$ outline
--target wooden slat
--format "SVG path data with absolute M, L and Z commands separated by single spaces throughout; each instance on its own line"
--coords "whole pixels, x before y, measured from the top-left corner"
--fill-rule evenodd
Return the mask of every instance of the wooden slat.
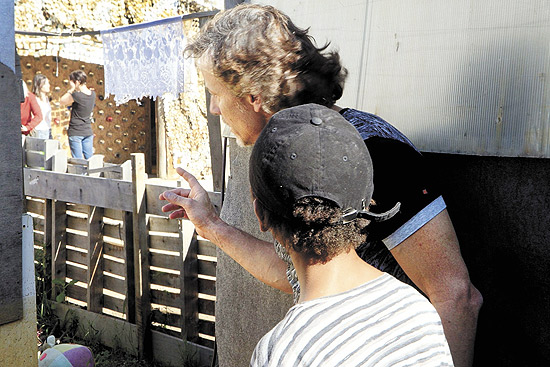
M 44 151 L 45 149 L 45 139 L 43 139 L 27 136 L 25 139 L 24 145 L 24 149 L 27 150 L 40 151 Z
M 125 256 L 125 251 L 124 246 L 115 245 L 110 243 L 105 242 L 107 243 L 104 243 L 104 254 L 107 255 L 111 256 L 124 260 Z
M 67 152 L 64 150 L 57 150 L 51 159 L 51 170 L 55 172 L 66 173 L 67 171 Z
M 179 307 L 181 306 L 180 302 L 180 298 L 179 294 L 167 292 L 168 291 L 161 291 L 153 289 L 151 291 L 151 302 L 154 303 L 171 307 Z
M 182 232 L 181 230 L 182 241 L 185 246 L 182 253 L 183 266 L 183 270 L 180 275 L 181 296 L 180 300 L 181 306 L 181 312 L 184 322 L 184 326 L 182 329 L 182 339 L 195 342 L 199 340 L 197 327 L 198 317 L 198 280 L 197 282 L 198 270 L 197 249 L 198 247 L 197 236 L 190 222 L 182 222 Z
M 66 274 L 66 224 L 67 220 L 66 213 L 66 202 L 52 201 L 52 215 L 51 219 L 52 233 L 51 272 L 52 281 L 55 279 L 65 280 Z M 54 284 L 52 286 L 52 299 L 56 298 L 57 294 L 62 290 Z
M 178 256 L 173 256 L 162 254 L 154 253 L 150 253 L 150 265 L 153 266 L 165 269 L 175 270 L 179 270 L 182 266 L 181 265 L 181 261 Z
M 198 325 L 198 329 L 200 333 L 206 334 L 211 336 L 215 336 L 215 324 L 212 322 L 204 320 L 199 320 Z
M 198 261 L 198 273 L 201 274 L 212 276 L 216 276 L 216 264 L 212 262 L 206 261 Z
M 85 302 L 86 302 L 86 289 L 75 285 L 68 285 L 66 289 L 66 296 Z
M 87 250 L 88 244 L 88 239 L 87 235 L 83 235 L 74 233 L 67 232 L 66 237 L 66 243 L 72 246 Z
M 37 245 L 43 245 L 45 241 L 44 235 L 39 233 L 34 233 L 34 244 Z
M 44 215 L 45 211 L 45 204 L 43 201 L 31 200 L 26 200 L 26 210 L 27 212 L 41 215 Z
M 161 232 L 174 233 L 178 233 L 179 229 L 179 225 L 177 220 L 171 220 L 168 218 L 159 217 L 150 215 L 148 218 L 149 224 L 149 231 Z
M 103 208 L 97 207 L 90 207 L 88 214 L 88 226 L 87 230 L 88 236 L 88 246 L 87 267 L 88 265 L 87 280 L 88 285 L 87 292 L 87 301 L 88 309 L 92 312 L 100 313 L 102 308 L 103 298 L 103 248 Z
M 120 239 L 122 238 L 122 230 L 123 232 L 122 224 L 117 225 L 109 224 L 105 223 L 104 228 L 104 235 L 115 238 Z
M 216 288 L 215 281 L 204 279 L 200 279 L 199 277 L 198 281 L 198 285 L 199 293 L 202 293 L 215 296 L 216 294 Z
M 151 335 L 150 324 L 148 321 L 150 308 L 150 299 L 148 289 L 150 289 L 149 278 L 149 271 L 148 240 L 146 222 L 146 208 L 145 161 L 143 153 L 132 153 L 132 168 L 131 199 L 127 201 L 132 204 L 131 210 L 133 214 L 132 222 L 133 224 L 134 276 L 136 307 L 136 321 L 138 336 L 138 345 L 139 357 L 142 359 L 148 359 L 152 355 L 151 344 Z
M 40 169 L 45 167 L 45 157 L 44 152 L 38 151 L 34 151 L 26 150 L 25 152 L 26 158 L 25 156 L 25 161 L 27 166 L 32 168 L 36 168 Z
M 84 283 L 87 283 L 87 270 L 70 264 L 67 264 L 66 269 L 66 273 L 69 278 L 77 280 Z M 85 297 L 83 300 L 86 301 Z
M 131 181 L 131 161 L 127 159 L 127 161 L 119 165 L 112 164 L 106 163 L 104 165 L 105 168 L 103 176 L 106 178 L 110 178 L 115 179 Z
M 126 265 L 123 263 L 116 262 L 109 259 L 104 259 L 103 262 L 103 270 L 117 275 L 124 276 L 125 276 L 126 269 Z
M 88 210 L 89 205 L 78 203 L 69 203 L 68 206 L 68 210 L 86 215 L 88 214 Z
M 86 264 L 87 254 L 88 253 L 73 250 L 71 249 L 67 249 L 66 252 L 66 256 L 67 260 L 73 262 L 84 265 Z
M 157 271 L 151 270 L 150 275 L 151 273 L 151 283 L 154 284 L 166 286 L 174 288 L 179 288 L 180 284 L 179 283 L 179 274 L 175 274 Z
M 38 231 L 43 232 L 45 231 L 45 221 L 44 219 L 33 217 L 35 218 L 32 218 L 33 223 L 33 227 L 34 231 Z
M 112 297 L 108 295 L 103 295 L 104 303 L 103 307 L 117 312 L 124 313 L 126 312 L 126 305 L 124 300 Z
M 180 252 L 182 251 L 182 243 L 180 238 L 163 236 L 151 235 L 150 238 L 150 248 L 169 251 Z
M 87 229 L 87 219 L 85 218 L 76 217 L 72 216 L 68 215 L 70 216 L 67 216 L 67 226 L 68 228 L 82 231 L 86 231 Z
M 201 313 L 211 315 L 215 315 L 215 302 L 209 300 L 199 299 L 198 304 L 198 312 Z
M 52 219 L 53 215 L 53 209 L 52 200 L 45 200 L 44 220 L 37 220 L 37 225 L 39 228 L 41 223 L 43 225 L 43 229 L 44 237 L 43 239 L 47 249 L 48 253 L 48 257 L 51 258 L 52 238 L 53 234 L 53 229 L 52 225 L 53 225 Z
M 147 213 L 150 214 L 154 214 L 154 215 L 167 217 L 170 213 L 163 213 L 161 209 L 163 205 L 165 205 L 168 203 L 166 201 L 162 201 L 158 199 L 160 194 L 165 191 L 170 190 L 175 188 L 175 186 L 165 186 L 147 183 L 146 185 L 147 207 Z
M 221 191 L 223 177 L 223 153 L 220 117 L 211 113 L 209 108 L 207 108 L 207 125 L 209 133 L 209 139 L 213 185 L 214 191 Z M 210 106 L 210 100 L 211 96 L 207 89 L 205 90 L 206 98 L 206 106 Z
M 209 256 L 216 257 L 216 245 L 209 241 L 204 239 L 198 239 L 198 254 L 201 255 L 205 255 Z
M 79 202 L 88 205 L 109 208 L 121 209 L 127 211 L 132 211 L 132 182 L 79 175 L 38 170 L 26 168 L 24 170 L 24 191 L 26 195 L 35 196 L 49 199 L 62 200 L 68 202 Z
M 103 276 L 103 288 L 106 289 L 122 294 L 126 294 L 126 289 L 125 280 L 120 279 L 109 276 L 105 274 Z
M 87 167 L 88 166 L 88 162 L 86 159 L 82 158 L 75 158 L 71 157 L 69 158 L 68 159 L 68 163 L 74 165 L 79 165 Z
M 115 209 L 105 208 L 104 211 L 104 216 L 111 219 L 123 221 L 123 211 Z
M 136 323 L 136 310 L 137 312 L 135 292 L 136 292 L 134 277 L 135 275 L 134 247 L 133 228 L 133 214 L 128 212 L 124 212 L 120 212 L 123 224 L 122 240 L 124 244 L 124 253 L 125 275 L 127 302 L 126 320 L 131 323 Z
M 181 315 L 162 312 L 161 310 L 152 310 L 152 322 L 157 322 L 162 324 L 181 328 L 182 320 Z

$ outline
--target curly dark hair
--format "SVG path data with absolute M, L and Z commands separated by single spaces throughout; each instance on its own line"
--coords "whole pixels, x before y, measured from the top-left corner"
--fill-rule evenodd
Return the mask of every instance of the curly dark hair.
M 268 226 L 276 233 L 285 239 L 285 245 L 302 254 L 309 260 L 309 264 L 326 263 L 339 254 L 356 248 L 366 241 L 368 220 L 359 218 L 346 224 L 341 223 L 342 211 L 332 200 L 316 197 L 306 197 L 297 201 L 293 208 L 292 219 L 287 219 L 271 211 L 257 201 L 257 205 Z
M 342 96 L 344 83 L 347 73 L 346 69 L 341 66 L 338 52 L 325 52 L 329 44 L 317 49 L 307 29 L 302 29 L 294 25 L 289 17 L 273 7 L 254 4 L 242 4 L 230 9 L 219 13 L 208 23 L 204 26 L 196 40 L 187 46 L 185 51 L 198 58 L 206 56 L 212 67 L 212 74 L 218 78 L 238 97 L 249 95 L 262 97 L 264 111 L 271 114 L 288 107 L 309 103 L 315 103 L 331 107 Z

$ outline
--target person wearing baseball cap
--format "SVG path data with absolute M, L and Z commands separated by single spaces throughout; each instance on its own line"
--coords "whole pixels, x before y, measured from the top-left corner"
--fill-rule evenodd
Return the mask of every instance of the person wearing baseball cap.
M 452 360 L 439 317 L 434 307 L 412 287 L 377 269 L 363 261 L 354 249 L 367 239 L 369 221 L 382 221 L 394 215 L 399 209 L 399 203 L 386 213 L 372 213 L 368 208 L 373 192 L 373 170 L 370 155 L 359 133 L 337 112 L 317 104 L 308 104 L 284 110 L 273 115 L 256 142 L 250 158 L 249 175 L 255 211 L 262 231 L 269 231 L 282 245 L 292 258 L 301 286 L 299 302 L 289 310 L 285 318 L 261 339 L 254 351 L 250 366 L 288 366 L 292 365 L 315 366 L 390 366 L 400 362 L 404 365 L 453 366 Z
M 459 242 L 433 171 L 425 158 L 409 139 L 396 128 L 379 116 L 352 108 L 341 108 L 335 104 L 342 97 L 347 73 L 340 60 L 338 52 L 328 49 L 328 45 L 318 47 L 307 29 L 298 27 L 287 15 L 272 6 L 256 4 L 239 4 L 233 8 L 221 11 L 203 26 L 199 35 L 186 48 L 187 54 L 195 57 L 206 87 L 211 95 L 209 110 L 213 115 L 221 115 L 240 144 L 247 146 L 253 145 L 272 116 L 283 109 L 309 103 L 316 103 L 335 110 L 360 133 L 372 159 L 375 175 L 372 212 L 384 212 L 390 210 L 398 200 L 402 207 L 391 219 L 371 225 L 369 238 L 356 249 L 360 257 L 369 264 L 415 286 L 427 296 L 440 315 L 455 364 L 460 367 L 468 367 L 472 365 L 478 314 L 483 302 L 482 295 L 472 283 L 460 250 Z M 207 194 L 193 175 L 180 167 L 176 170 L 189 184 L 189 188 L 179 188 L 162 193 L 158 198 L 168 202 L 162 209 L 171 219 L 186 218 L 192 221 L 199 235 L 209 240 L 258 280 L 283 292 L 292 293 L 296 301 L 300 295 L 300 283 L 295 276 L 296 270 L 289 256 L 278 242 L 260 239 L 245 231 L 255 225 L 255 219 L 248 201 L 241 198 L 249 193 L 246 177 L 236 168 L 228 178 L 225 212 L 221 218 L 210 202 Z M 220 306 L 217 344 L 221 362 L 236 365 L 246 363 L 257 338 L 269 327 L 265 319 L 250 316 L 252 328 L 243 333 L 241 325 L 246 318 L 240 307 Z M 235 272 L 237 276 L 230 282 L 244 290 L 239 294 L 245 306 L 253 305 L 264 293 L 257 283 Z M 282 297 L 264 306 L 263 315 L 279 312 L 288 304 Z M 239 301 L 220 293 L 220 305 Z M 222 273 L 235 266 L 221 258 Z M 241 345 L 234 351 L 233 338 L 241 338 Z M 235 148 L 240 158 L 250 150 Z

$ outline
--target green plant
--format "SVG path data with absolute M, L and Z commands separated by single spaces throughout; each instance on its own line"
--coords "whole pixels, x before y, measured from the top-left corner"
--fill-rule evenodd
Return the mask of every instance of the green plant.
M 60 326 L 60 321 L 54 311 L 56 304 L 50 301 L 54 287 L 58 292 L 56 298 L 56 302 L 64 302 L 68 285 L 73 285 L 78 281 L 74 280 L 68 283 L 60 279 L 54 279 L 53 282 L 50 275 L 51 263 L 49 253 L 45 244 L 41 244 L 35 252 L 35 275 L 36 297 L 37 325 L 37 334 L 40 346 L 50 334 L 58 336 L 62 334 Z
M 35 276 L 36 296 L 37 318 L 37 335 L 41 344 L 44 342 L 48 335 L 55 334 L 59 325 L 59 320 L 53 312 L 52 306 L 48 299 L 51 293 L 50 261 L 49 256 L 46 256 L 46 247 L 43 243 L 35 252 Z

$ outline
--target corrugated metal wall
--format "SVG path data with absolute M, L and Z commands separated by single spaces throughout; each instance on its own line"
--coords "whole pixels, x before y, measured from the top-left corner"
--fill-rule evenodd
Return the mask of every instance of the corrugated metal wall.
M 546 0 L 517 1 L 513 0 L 462 1 L 458 2 L 421 0 L 348 1 L 314 0 L 253 1 L 271 4 L 285 11 L 300 27 L 311 27 L 311 31 L 320 45 L 329 39 L 340 51 L 343 62 L 350 72 L 344 96 L 339 105 L 354 107 L 378 114 L 403 131 L 423 151 L 483 155 L 537 157 L 550 157 L 550 2 Z

